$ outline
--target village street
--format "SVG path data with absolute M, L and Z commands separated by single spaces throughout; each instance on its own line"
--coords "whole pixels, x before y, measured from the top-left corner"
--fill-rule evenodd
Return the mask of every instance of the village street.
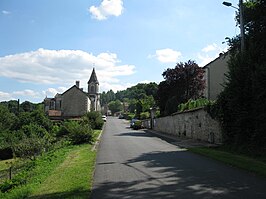
M 173 144 L 142 130 L 136 131 L 129 128 L 129 123 L 124 120 L 120 120 L 114 117 L 108 117 L 98 150 L 92 195 L 92 199 L 103 199 L 108 198 L 117 199 L 130 198 L 134 199 L 157 198 L 179 198 L 177 199 L 187 198 L 191 199 L 196 198 L 261 198 L 266 198 L 266 179 L 247 172 L 223 164 L 219 162 L 184 150 Z

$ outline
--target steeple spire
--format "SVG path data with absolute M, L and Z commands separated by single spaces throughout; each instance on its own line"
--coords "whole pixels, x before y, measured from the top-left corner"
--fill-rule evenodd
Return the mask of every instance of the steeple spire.
M 96 72 L 95 74 L 95 69 L 94 67 L 92 73 L 88 82 L 88 84 L 92 83 L 99 84 L 98 80 L 97 79 Z

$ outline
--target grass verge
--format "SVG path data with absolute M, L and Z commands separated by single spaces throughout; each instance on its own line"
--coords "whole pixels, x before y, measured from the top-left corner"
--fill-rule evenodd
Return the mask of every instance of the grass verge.
M 91 191 L 92 175 L 94 167 L 95 153 L 90 150 L 91 146 L 90 144 L 85 144 L 83 145 L 69 146 L 62 148 L 52 152 L 49 152 L 39 157 L 33 162 L 34 168 L 29 170 L 25 170 L 22 177 L 26 180 L 25 184 L 14 188 L 8 192 L 4 193 L 0 192 L 0 198 L 7 199 L 36 198 L 73 198 L 74 195 L 76 199 L 77 198 L 87 198 Z
M 16 187 L 9 191 L 10 192 L 2 193 L 0 191 L 0 198 L 12 199 L 16 199 L 27 198 L 50 174 L 57 166 L 63 162 L 67 155 L 72 149 L 73 151 L 74 146 L 69 146 L 57 150 L 55 151 L 49 152 L 43 155 L 38 157 L 34 162 L 30 162 L 30 166 L 28 168 L 22 172 L 22 176 L 25 180 L 25 184 L 21 185 L 23 186 Z M 34 168 L 32 170 L 31 168 L 34 164 Z
M 96 153 L 91 151 L 91 145 L 85 144 L 81 145 L 70 152 L 62 164 L 59 165 L 51 174 L 41 185 L 38 189 L 37 188 L 29 198 L 35 198 L 33 199 L 44 198 L 50 198 L 48 199 L 57 198 L 87 198 L 90 196 L 92 184 L 92 176 L 94 168 L 95 155 Z
M 243 169 L 257 174 L 266 177 L 266 163 L 262 161 L 249 157 L 242 155 L 234 154 L 229 152 L 214 148 L 200 147 L 193 147 L 195 148 L 190 148 L 189 151 L 206 156 L 225 163 L 235 167 Z
M 99 141 L 97 139 L 100 134 L 102 131 L 103 130 L 94 130 L 94 140 Z

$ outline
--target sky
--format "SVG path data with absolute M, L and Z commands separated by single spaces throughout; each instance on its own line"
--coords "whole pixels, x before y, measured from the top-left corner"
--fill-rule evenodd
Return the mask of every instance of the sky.
M 239 29 L 236 25 L 235 19 L 236 9 L 222 5 L 223 0 L 37 0 L 0 0 L 0 101 L 6 101 L 19 98 L 21 102 L 28 101 L 36 103 L 42 102 L 45 97 L 53 97 L 58 93 L 62 93 L 75 84 L 76 81 L 80 81 L 80 86 L 87 92 L 87 84 L 94 66 L 100 85 L 100 92 L 111 90 L 115 92 L 142 83 L 154 82 L 159 83 L 163 80 L 162 73 L 168 68 L 174 68 L 177 63 L 194 60 L 199 66 L 203 66 L 218 57 L 219 53 L 227 51 L 226 37 L 233 37 L 239 34 Z M 232 5 L 237 6 L 238 0 L 231 0 Z

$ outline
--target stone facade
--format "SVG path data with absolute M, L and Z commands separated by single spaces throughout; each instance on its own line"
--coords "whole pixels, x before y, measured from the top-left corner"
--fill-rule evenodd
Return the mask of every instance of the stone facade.
M 45 98 L 44 101 L 45 111 L 49 117 L 53 117 L 58 119 L 69 118 L 81 117 L 86 113 L 90 111 L 100 111 L 101 107 L 100 102 L 99 83 L 96 75 L 94 67 L 91 76 L 88 82 L 88 92 L 84 92 L 82 88 L 79 88 L 79 81 L 76 81 L 76 84 L 63 93 L 62 94 L 58 94 L 53 98 Z
M 90 111 L 90 102 L 89 98 L 86 93 L 85 93 L 76 86 L 76 85 L 72 87 L 64 93 L 62 95 L 62 108 L 61 106 L 62 116 L 65 117 L 78 117 L 83 115 L 87 112 Z
M 214 120 L 210 116 L 205 110 L 201 108 L 202 109 L 197 109 L 180 113 L 177 113 L 170 116 L 158 118 L 154 118 L 153 130 L 157 131 L 174 136 L 178 137 L 182 137 L 189 138 L 197 140 L 206 141 L 217 144 L 222 142 L 222 138 L 221 129 L 218 121 Z M 147 128 L 151 127 L 151 121 L 143 123 Z

